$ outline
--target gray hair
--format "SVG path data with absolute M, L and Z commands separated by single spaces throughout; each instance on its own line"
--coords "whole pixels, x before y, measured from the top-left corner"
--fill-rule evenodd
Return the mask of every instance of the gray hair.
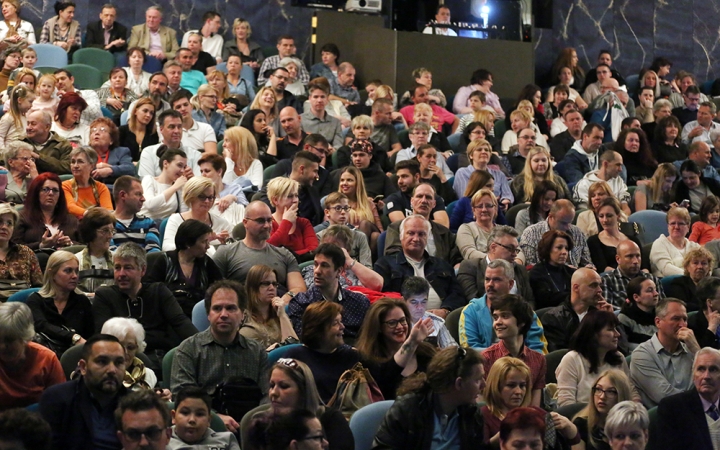
M 514 269 L 513 265 L 509 262 L 505 260 L 501 259 L 496 259 L 489 262 L 487 266 L 488 269 L 494 269 L 503 268 L 504 276 L 509 280 L 514 280 Z
M 671 303 L 677 303 L 681 305 L 686 308 L 687 306 L 683 300 L 675 298 L 669 297 L 664 298 L 666 299 L 661 299 L 655 309 L 655 316 L 658 318 L 664 318 L 667 313 L 668 308 Z
M 408 132 L 411 133 L 416 130 L 423 130 L 429 133 L 430 131 L 430 125 L 424 122 L 415 122 L 409 127 Z
M 374 130 L 374 125 L 371 118 L 366 115 L 359 115 L 352 119 L 351 124 L 351 130 L 357 127 L 362 126 L 369 128 L 371 132 Z
M 81 154 L 85 156 L 88 160 L 88 162 L 94 169 L 97 165 L 98 156 L 96 152 L 92 147 L 88 146 L 80 146 L 73 149 L 70 153 L 69 157 L 71 158 L 74 156 Z
M 19 302 L 7 302 L 0 305 L 0 339 L 9 340 L 21 340 L 25 342 L 30 342 L 35 334 L 33 323 L 33 316 L 31 310 L 25 303 Z
M 639 427 L 642 431 L 648 431 L 650 422 L 649 416 L 645 407 L 640 403 L 631 400 L 627 400 L 619 403 L 612 407 L 607 417 L 604 430 L 607 437 L 611 440 L 616 430 L 627 428 L 633 426 Z
M 4 159 L 6 163 L 11 159 L 16 158 L 21 150 L 25 150 L 30 151 L 34 151 L 33 147 L 29 144 L 25 142 L 21 141 L 13 141 L 6 144 L 4 155 Z
M 41 117 L 42 122 L 47 126 L 51 126 L 53 122 L 53 118 L 51 114 L 46 110 L 42 110 L 40 111 L 36 111 L 31 114 L 39 114 Z
M 120 258 L 121 259 L 134 259 L 139 268 L 146 267 L 147 263 L 146 254 L 145 250 L 137 244 L 132 242 L 127 242 L 120 245 L 115 252 L 113 256 L 113 260 Z
M 700 356 L 705 355 L 711 355 L 715 358 L 720 366 L 720 350 L 710 347 L 703 347 L 695 354 L 693 364 L 693 372 L 695 368 L 698 360 Z
M 713 115 L 715 115 L 717 111 L 717 107 L 716 106 L 713 102 L 709 101 L 705 101 L 707 102 L 702 102 L 698 105 L 698 109 L 700 107 L 708 107 Z
M 152 5 L 146 9 L 146 13 L 147 12 L 151 10 L 154 10 L 158 11 L 161 15 L 163 14 L 163 10 L 160 6 L 156 5 Z
M 404 234 L 404 228 L 407 221 L 414 219 L 422 220 L 425 226 L 428 236 L 431 232 L 431 223 L 424 217 L 420 215 L 415 214 L 409 216 L 402 220 L 400 225 L 399 236 L 402 241 Z
M 144 352 L 146 347 L 145 336 L 145 332 L 143 327 L 135 318 L 115 317 L 107 320 L 103 325 L 101 331 L 102 334 L 108 334 L 114 336 L 122 341 L 130 333 L 134 334 L 139 352 Z
M 665 107 L 668 107 L 672 109 L 673 107 L 672 103 L 669 100 L 665 99 L 659 99 L 654 103 L 653 108 L 653 113 L 656 113 Z
M 508 235 L 517 239 L 519 236 L 519 234 L 515 228 L 505 225 L 497 225 L 492 228 L 487 240 L 487 248 L 489 249 L 491 244 L 497 239 L 502 238 Z
M 290 64 L 294 64 L 298 70 L 299 71 L 302 66 L 302 62 L 297 58 L 292 56 L 287 56 L 289 57 L 283 57 L 279 62 L 279 66 L 281 67 L 285 67 L 285 68 Z

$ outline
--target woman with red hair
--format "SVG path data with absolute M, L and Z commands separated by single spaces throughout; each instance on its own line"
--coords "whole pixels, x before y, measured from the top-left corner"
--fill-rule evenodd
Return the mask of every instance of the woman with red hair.
M 58 135 L 69 141 L 73 147 L 89 145 L 89 126 L 80 123 L 81 116 L 83 112 L 88 106 L 87 102 L 76 92 L 68 92 L 63 94 L 59 102 L 51 129 Z

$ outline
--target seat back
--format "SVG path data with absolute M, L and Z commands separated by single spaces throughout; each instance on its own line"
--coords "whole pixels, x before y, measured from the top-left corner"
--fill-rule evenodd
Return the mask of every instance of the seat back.
M 642 225 L 645 231 L 643 235 L 644 237 L 644 243 L 652 243 L 661 235 L 668 236 L 668 230 L 666 218 L 667 216 L 665 212 L 652 210 L 643 210 L 631 214 L 628 219 L 629 222 L 635 222 Z
M 75 86 L 80 89 L 97 89 L 101 87 L 104 81 L 102 73 L 94 67 L 84 64 L 70 64 L 64 67 L 72 74 L 75 81 Z
M 37 60 L 36 65 L 38 66 L 62 68 L 68 64 L 68 56 L 65 50 L 57 46 L 50 44 L 34 44 L 29 47 L 34 49 L 37 55 Z
M 101 72 L 104 80 L 109 78 L 110 71 L 116 66 L 114 55 L 108 51 L 97 48 L 81 48 L 74 52 L 72 58 L 72 64 L 84 64 L 95 68 Z
M 557 412 L 561 415 L 567 418 L 567 419 L 572 420 L 576 414 L 580 412 L 584 408 L 587 406 L 587 403 L 572 403 L 574 404 L 565 405 L 558 408 Z
M 515 228 L 516 218 L 518 213 L 523 210 L 529 207 L 529 203 L 523 203 L 511 207 L 504 216 L 508 225 Z
M 205 300 L 201 300 L 194 305 L 192 312 L 192 323 L 200 332 L 208 329 L 210 325 L 205 307 Z
M 387 230 L 385 230 L 378 236 L 377 245 L 377 249 L 378 257 L 382 257 L 384 255 L 386 238 Z
M 451 335 L 455 341 L 459 343 L 459 323 L 462 312 L 462 308 L 457 308 L 448 314 L 445 319 L 445 325 Z
M 166 353 L 163 358 L 162 363 L 162 367 L 163 385 L 168 388 L 169 388 L 171 380 L 172 367 L 173 361 L 177 348 L 173 348 Z
M 352 416 L 349 422 L 349 425 L 353 435 L 355 443 L 355 450 L 370 450 L 375 436 L 384 419 L 386 414 L 394 402 L 393 400 L 387 400 L 376 402 L 363 407 L 356 411 Z
M 10 296 L 7 301 L 10 302 L 21 302 L 25 303 L 30 295 L 40 290 L 40 288 L 28 288 L 15 293 Z
M 70 377 L 77 367 L 78 363 L 81 358 L 83 346 L 76 345 L 71 347 L 62 354 L 60 361 L 63 371 L 67 380 L 70 380 Z
M 458 201 L 456 200 L 446 205 L 446 212 L 449 217 L 451 217 L 454 209 L 455 209 L 456 206 Z
M 563 357 L 568 353 L 569 349 L 559 349 L 561 350 L 556 350 L 545 355 L 546 361 L 546 367 L 547 367 L 545 379 L 546 379 L 546 383 L 557 383 L 557 379 L 555 373 L 558 366 Z
M 290 344 L 275 349 L 269 352 L 268 354 L 267 367 L 271 367 L 291 349 L 299 346 L 303 344 Z

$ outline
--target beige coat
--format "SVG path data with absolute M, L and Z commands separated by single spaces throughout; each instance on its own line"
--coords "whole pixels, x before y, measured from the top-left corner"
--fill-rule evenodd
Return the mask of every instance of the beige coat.
M 165 26 L 160 26 L 158 31 L 161 39 L 162 50 L 168 60 L 174 58 L 179 47 L 175 30 Z M 141 24 L 132 27 L 130 38 L 128 44 L 128 48 L 130 48 L 138 46 L 148 51 L 150 44 L 150 32 L 145 24 Z

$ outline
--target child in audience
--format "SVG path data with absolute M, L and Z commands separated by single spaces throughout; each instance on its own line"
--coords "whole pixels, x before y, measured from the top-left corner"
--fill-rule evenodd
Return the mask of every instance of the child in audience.
M 32 112 L 44 110 L 48 111 L 54 117 L 59 101 L 59 100 L 55 94 L 56 81 L 54 76 L 50 74 L 46 74 L 41 76 L 37 84 L 36 91 L 37 95 L 29 112 Z
M 209 395 L 199 387 L 189 386 L 180 390 L 176 396 L 175 407 L 172 411 L 173 423 L 171 440 L 167 446 L 169 450 L 194 448 L 195 449 L 206 449 L 241 450 L 234 434 L 228 431 L 218 432 L 210 429 L 211 407 L 211 400 Z
M 35 73 L 37 77 L 41 77 L 41 73 L 37 70 L 33 69 L 37 61 L 37 55 L 36 51 L 32 48 L 28 47 L 23 50 L 21 54 L 22 54 L 22 67 L 32 69 Z
M 720 239 L 720 199 L 713 195 L 710 195 L 703 200 L 700 207 L 699 214 L 700 220 L 693 224 L 689 240 L 704 246 L 706 243 L 716 239 Z M 1 125 L 3 120 L 0 120 Z
M 471 93 L 468 100 L 469 106 L 473 111 L 473 112 L 464 115 L 460 120 L 456 133 L 462 133 L 469 124 L 478 120 L 476 113 L 482 110 L 490 110 L 492 113 L 492 108 L 486 105 L 486 96 L 482 91 L 476 90 Z
M 4 148 L 7 142 L 22 140 L 26 135 L 25 131 L 27 124 L 26 114 L 32 106 L 35 95 L 33 91 L 28 87 L 24 85 L 20 85 L 13 88 L 10 97 L 10 108 L 8 113 L 4 114 L 0 120 L 0 148 Z

